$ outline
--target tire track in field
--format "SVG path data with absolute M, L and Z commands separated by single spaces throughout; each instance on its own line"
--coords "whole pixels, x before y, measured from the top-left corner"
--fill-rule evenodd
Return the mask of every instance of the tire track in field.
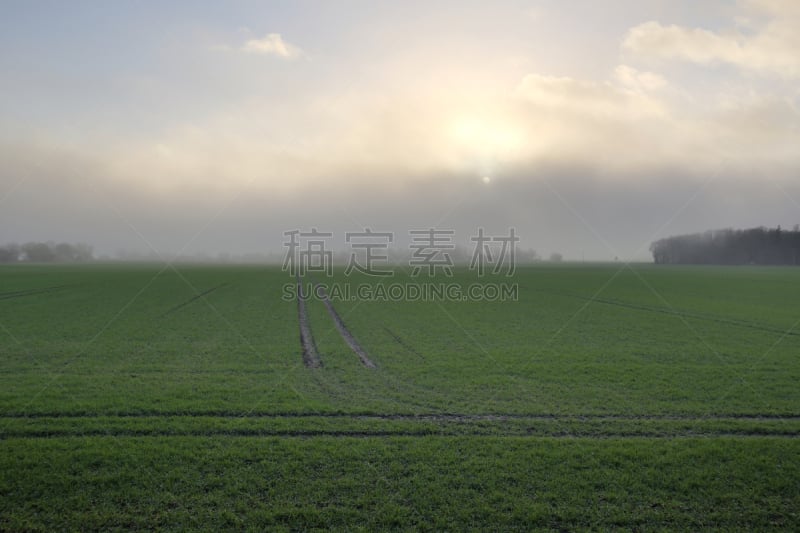
M 297 286 L 298 319 L 303 362 L 307 368 L 320 368 L 322 365 L 310 325 L 310 321 L 306 305 L 308 295 L 304 295 L 301 281 L 298 275 L 296 282 Z
M 393 338 L 395 342 L 409 352 L 419 357 L 423 360 L 426 360 L 422 353 L 417 350 L 411 345 L 398 335 L 387 327 L 384 325 L 383 329 L 389 336 Z
M 234 437 L 313 438 L 325 437 L 358 438 L 437 437 L 442 438 L 476 437 L 495 438 L 606 439 L 663 439 L 686 438 L 762 438 L 799 439 L 800 435 L 797 431 L 705 428 L 665 430 L 634 429 L 609 431 L 579 428 L 572 428 L 568 430 L 541 428 L 521 428 L 517 431 L 500 431 L 477 428 L 460 428 L 456 430 L 444 428 L 396 429 L 355 429 L 351 430 L 325 429 L 215 428 L 181 429 L 141 428 L 123 429 L 89 428 L 8 431 L 0 435 L 0 440 L 105 437 L 149 437 L 154 438 L 177 437 Z
M 784 335 L 800 336 L 800 331 L 785 330 L 775 327 L 766 325 L 713 315 L 688 311 L 676 310 L 660 307 L 638 304 L 611 299 L 595 297 L 595 299 L 572 293 L 543 289 L 531 289 L 536 291 L 549 293 L 581 300 L 593 302 L 636 310 L 646 311 L 674 316 L 715 322 L 734 326 L 747 328 Z
M 189 305 L 195 301 L 223 287 L 228 285 L 228 282 L 225 282 L 199 293 L 185 301 L 171 308 L 158 317 L 162 318 L 175 312 Z
M 310 418 L 333 419 L 373 420 L 448 421 L 506 421 L 510 420 L 571 421 L 612 420 L 639 421 L 800 421 L 800 413 L 723 413 L 701 414 L 639 414 L 591 413 L 562 414 L 540 413 L 468 413 L 438 412 L 422 413 L 332 412 L 290 412 L 249 412 L 245 418 L 262 419 L 303 419 Z M 206 411 L 152 411 L 107 413 L 97 412 L 13 412 L 0 414 L 0 419 L 34 419 L 51 418 L 56 419 L 107 418 L 111 419 L 140 418 L 242 418 L 242 411 L 208 410 Z
M 327 294 L 324 287 L 315 282 L 314 284 L 335 325 L 341 336 L 352 350 L 359 358 L 364 366 L 368 368 L 375 369 L 376 365 L 372 362 L 367 353 L 361 346 L 349 330 L 340 316 L 334 307 Z
M 69 285 L 60 285 L 56 286 L 47 287 L 36 289 L 29 289 L 0 293 L 0 300 L 4 300 L 38 295 L 54 292 L 71 286 Z
M 327 416 L 310 413 L 295 413 L 295 415 L 206 417 L 198 418 L 190 415 L 135 417 L 120 415 L 89 417 L 73 417 L 71 421 L 57 422 L 58 418 L 26 417 L 11 418 L 19 425 L 6 425 L 0 433 L 0 440 L 87 437 L 200 437 L 209 436 L 232 437 L 304 437 L 308 438 L 329 437 L 358 438 L 438 437 L 541 438 L 590 438 L 594 439 L 623 438 L 657 439 L 668 438 L 800 438 L 800 415 L 788 420 L 779 420 L 775 415 L 759 418 L 736 416 L 728 417 L 673 415 L 526 415 L 520 414 L 500 415 L 444 414 L 434 415 L 351 415 L 332 413 Z

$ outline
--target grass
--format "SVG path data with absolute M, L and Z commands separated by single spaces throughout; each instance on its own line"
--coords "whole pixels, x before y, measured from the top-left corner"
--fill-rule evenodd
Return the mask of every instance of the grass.
M 629 439 L 547 439 L 480 437 L 313 438 L 237 438 L 193 437 L 135 438 L 86 437 L 66 439 L 16 439 L 5 442 L 2 458 L 3 516 L 0 526 L 12 530 L 32 528 L 62 529 L 66 524 L 83 529 L 154 528 L 214 530 L 240 528 L 366 528 L 420 527 L 425 529 L 480 528 L 674 528 L 678 529 L 791 527 L 797 523 L 797 480 L 800 473 L 793 439 L 679 439 L 675 440 Z
M 289 276 L 272 267 L 120 265 L 2 266 L 0 276 L 0 530 L 99 529 L 355 528 L 502 529 L 515 528 L 756 529 L 800 526 L 800 360 L 800 271 L 789 268 L 658 267 L 647 265 L 545 265 L 519 269 L 513 279 L 486 279 L 519 284 L 518 302 L 333 301 L 335 307 L 378 369 L 366 369 L 340 336 L 321 301 L 308 303 L 311 324 L 324 367 L 310 370 L 302 365 L 296 303 L 280 298 Z M 339 283 L 442 282 L 466 286 L 476 281 L 473 273 L 459 269 L 453 278 L 412 280 L 400 269 L 392 280 L 334 274 Z

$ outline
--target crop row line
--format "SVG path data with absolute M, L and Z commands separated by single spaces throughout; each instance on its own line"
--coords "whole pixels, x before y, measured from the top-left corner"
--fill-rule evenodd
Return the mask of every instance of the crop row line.
M 313 430 L 225 429 L 174 430 L 154 429 L 123 429 L 109 430 L 105 428 L 94 428 L 85 430 L 36 430 L 6 431 L 0 436 L 0 440 L 19 438 L 112 437 L 205 437 L 216 436 L 239 437 L 337 437 L 360 438 L 393 437 L 478 437 L 505 438 L 569 438 L 573 439 L 586 438 L 596 439 L 607 438 L 654 439 L 693 438 L 778 438 L 791 439 L 800 438 L 800 432 L 795 431 L 733 430 L 722 430 L 648 431 L 644 430 L 616 431 L 566 430 L 550 431 L 533 429 L 515 432 L 505 432 L 473 430 L 443 431 L 435 429 L 407 430 Z
M 204 418 L 281 419 L 309 418 L 368 420 L 454 421 L 550 420 L 555 421 L 625 420 L 630 421 L 756 421 L 774 420 L 781 421 L 800 421 L 800 414 L 750 413 L 704 414 L 700 415 L 680 414 L 553 414 L 542 413 L 538 414 L 510 413 L 501 414 L 419 413 L 326 413 L 304 412 L 246 412 L 209 410 L 207 411 L 176 411 L 101 413 L 38 412 L 24 413 L 11 412 L 0 415 L 0 419 L 28 419 L 51 418 L 77 419 L 84 418 Z
M 800 332 L 796 331 L 786 330 L 771 326 L 714 315 L 682 310 L 675 310 L 662 307 L 631 303 L 613 299 L 596 297 L 588 297 L 572 293 L 559 291 L 544 291 L 582 300 L 631 309 L 659 313 L 674 316 L 710 321 L 734 326 L 741 327 L 774 333 L 796 336 L 800 336 Z
M 54 286 L 35 289 L 29 289 L 0 293 L 0 300 L 4 300 L 37 295 L 57 291 L 70 286 L 68 285 L 57 285 L 59 286 Z
M 210 288 L 202 292 L 195 295 L 183 302 L 171 308 L 158 317 L 162 318 L 179 310 L 182 308 L 187 306 L 197 300 L 204 297 L 221 288 L 229 284 L 226 282 Z

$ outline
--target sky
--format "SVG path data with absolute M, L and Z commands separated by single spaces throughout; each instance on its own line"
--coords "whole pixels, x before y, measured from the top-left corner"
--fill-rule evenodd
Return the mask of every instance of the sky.
M 514 227 L 522 248 L 575 260 L 650 260 L 649 244 L 660 237 L 727 227 L 791 226 L 800 223 L 800 28 L 800 3 L 795 0 L 642 0 L 326 2 L 322 1 L 62 2 L 4 0 L 0 5 L 0 243 L 50 240 L 91 243 L 100 255 L 125 250 L 170 257 L 175 254 L 282 253 L 286 231 L 318 229 L 332 233 L 339 246 L 347 232 L 365 230 L 394 232 L 396 246 L 407 246 L 409 231 L 433 228 L 452 230 L 458 243 L 468 243 L 480 228 L 499 236 Z

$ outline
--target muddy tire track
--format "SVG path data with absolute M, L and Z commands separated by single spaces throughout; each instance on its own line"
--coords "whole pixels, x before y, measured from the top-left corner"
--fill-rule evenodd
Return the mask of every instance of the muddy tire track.
M 343 320 L 334 307 L 323 287 L 315 282 L 316 289 L 327 309 L 337 329 L 342 337 L 351 349 L 359 358 L 362 363 L 365 367 L 373 369 L 378 367 L 373 363 L 364 349 L 358 342 L 346 326 Z
M 303 362 L 307 368 L 318 368 L 322 366 L 318 351 L 312 333 L 306 305 L 307 301 L 307 296 L 303 292 L 302 284 L 299 277 L 297 279 L 297 293 L 298 319 Z
M 171 308 L 158 317 L 162 318 L 175 312 L 189 305 L 195 301 L 229 284 L 225 282 L 199 293 L 187 300 Z

